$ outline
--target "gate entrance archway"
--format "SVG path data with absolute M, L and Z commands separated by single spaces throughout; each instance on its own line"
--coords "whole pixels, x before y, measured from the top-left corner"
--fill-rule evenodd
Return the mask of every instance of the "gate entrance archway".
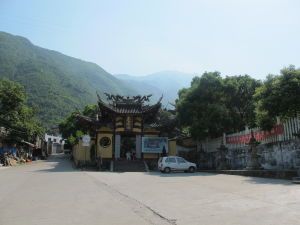
M 120 154 L 120 158 L 122 158 L 126 159 L 126 153 L 129 152 L 130 152 L 132 156 L 134 155 L 135 157 L 136 153 L 136 136 L 134 135 L 121 135 L 121 139 Z

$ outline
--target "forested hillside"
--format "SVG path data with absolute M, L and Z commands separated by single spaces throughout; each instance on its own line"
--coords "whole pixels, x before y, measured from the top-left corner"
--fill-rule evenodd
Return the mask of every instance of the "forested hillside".
M 105 71 L 99 66 L 93 63 L 87 62 L 64 55 L 58 52 L 45 49 L 34 45 L 28 40 L 22 37 L 9 34 L 4 32 L 0 32 L 0 79 L 6 77 L 14 81 L 21 83 L 25 88 L 28 98 L 28 105 L 35 107 L 42 122 L 44 127 L 48 128 L 52 125 L 57 124 L 71 112 L 78 108 L 83 108 L 86 104 L 96 104 L 96 92 L 97 90 L 102 96 L 104 92 L 126 95 L 138 94 L 129 85 L 119 80 Z

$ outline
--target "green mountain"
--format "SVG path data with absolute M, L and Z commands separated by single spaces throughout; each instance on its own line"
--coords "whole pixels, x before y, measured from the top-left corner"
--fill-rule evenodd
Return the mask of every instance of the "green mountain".
M 178 93 L 179 89 L 190 87 L 191 81 L 195 75 L 176 71 L 163 71 L 143 76 L 134 76 L 126 74 L 119 74 L 113 75 L 118 79 L 122 80 L 128 84 L 131 84 L 131 87 L 138 91 L 139 93 L 144 94 L 153 93 L 153 99 L 157 99 L 163 94 L 164 97 L 162 101 L 163 105 L 167 107 L 171 107 L 169 103 L 175 103 L 175 101 L 178 97 Z
M 45 49 L 34 45 L 28 40 L 22 37 L 9 34 L 4 32 L 0 32 L 0 79 L 6 77 L 14 81 L 21 83 L 25 88 L 28 98 L 28 105 L 37 107 L 38 113 L 43 125 L 47 128 L 58 123 L 77 108 L 81 108 L 87 104 L 95 104 L 97 100 L 96 91 L 101 95 L 105 92 L 124 95 L 134 95 L 138 93 L 126 83 L 116 78 L 108 73 L 99 66 L 95 64 L 64 55 L 58 52 Z

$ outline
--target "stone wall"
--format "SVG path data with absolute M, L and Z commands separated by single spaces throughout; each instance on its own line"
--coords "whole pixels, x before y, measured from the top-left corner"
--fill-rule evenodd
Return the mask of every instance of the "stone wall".
M 252 136 L 260 143 L 256 148 L 262 168 L 270 170 L 294 170 L 300 168 L 300 137 L 296 137 L 300 135 L 300 114 L 296 117 L 287 119 L 284 122 L 277 118 L 277 124 L 269 131 L 264 131 L 259 128 L 248 129 L 246 126 L 245 130 L 236 133 L 230 134 L 223 134 L 223 136 L 218 138 L 204 140 L 198 143 L 197 151 L 200 158 L 199 160 L 199 168 L 206 169 L 216 169 L 220 163 L 220 158 L 221 154 L 219 149 L 222 143 L 227 148 L 226 157 L 226 161 L 228 165 L 228 169 L 239 170 L 245 168 L 250 157 L 250 147 L 248 144 Z
M 300 167 L 300 141 L 297 139 L 292 139 L 294 140 L 275 142 L 276 143 L 261 144 L 257 147 L 257 151 L 260 157 L 259 160 L 263 168 L 266 169 L 285 170 L 296 169 Z M 248 158 L 249 160 L 250 151 L 249 153 L 250 147 L 248 146 L 242 146 L 244 147 L 233 148 L 229 148 L 226 155 L 228 165 L 230 169 L 244 169 L 246 166 Z M 219 162 L 219 155 L 218 151 L 212 152 L 208 152 L 202 151 L 200 154 L 200 160 L 202 163 L 201 167 L 208 169 L 215 169 Z

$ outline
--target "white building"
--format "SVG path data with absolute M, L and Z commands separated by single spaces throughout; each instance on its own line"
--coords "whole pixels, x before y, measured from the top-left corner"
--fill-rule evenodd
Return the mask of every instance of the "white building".
M 65 143 L 65 141 L 61 136 L 57 136 L 46 134 L 45 135 L 45 142 L 47 142 L 47 150 L 48 154 L 52 154 L 61 153 L 63 152 L 63 147 Z

